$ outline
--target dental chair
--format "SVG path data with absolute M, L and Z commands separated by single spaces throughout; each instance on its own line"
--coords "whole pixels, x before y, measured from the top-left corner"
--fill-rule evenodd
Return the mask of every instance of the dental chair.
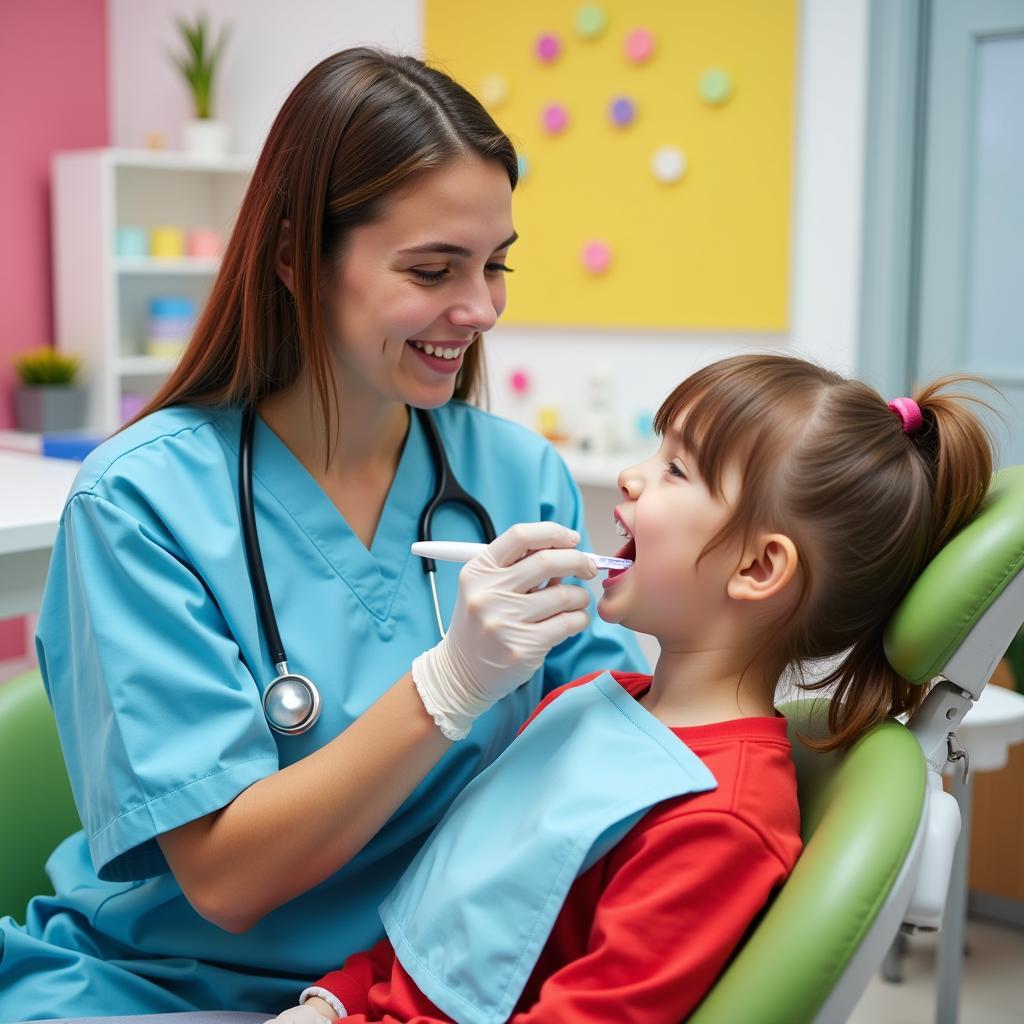
M 906 596 L 890 622 L 885 639 L 887 658 L 903 677 L 920 685 L 936 680 L 925 701 L 906 725 L 891 719 L 871 730 L 845 755 L 811 752 L 798 737 L 824 735 L 827 699 L 796 700 L 782 708 L 789 722 L 798 779 L 805 849 L 789 879 L 690 1021 L 694 1024 L 837 1024 L 847 1019 L 900 929 L 936 930 L 941 924 L 960 819 L 956 801 L 941 788 L 940 773 L 948 760 L 967 762 L 954 734 L 1024 620 L 1024 466 L 998 473 L 982 512 L 935 557 Z M 21 910 L 40 884 L 42 866 L 57 840 L 78 825 L 69 811 L 67 785 L 41 685 L 31 676 L 0 687 L 0 755 L 10 739 L 21 743 L 21 754 L 0 770 L 0 821 L 20 821 L 24 815 L 8 792 L 36 779 L 28 810 L 50 807 L 55 820 L 47 831 L 14 833 L 0 847 L 0 913 Z M 132 1019 L 172 1024 L 258 1021 L 260 1016 L 213 1012 Z

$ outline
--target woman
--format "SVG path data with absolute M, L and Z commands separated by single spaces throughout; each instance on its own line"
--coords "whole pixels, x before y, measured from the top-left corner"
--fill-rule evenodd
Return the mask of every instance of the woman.
M 314 67 L 284 103 L 260 156 L 208 305 L 180 365 L 138 420 L 98 449 L 84 464 L 63 516 L 38 627 L 37 647 L 85 830 L 62 843 L 48 863 L 57 896 L 31 902 L 25 927 L 0 921 L 0 1020 L 230 1008 L 274 1012 L 290 1004 L 297 984 L 382 937 L 377 906 L 462 786 L 503 749 L 546 691 L 591 669 L 643 667 L 627 634 L 587 619 L 588 592 L 559 579 L 594 573 L 576 546 L 584 529 L 579 493 L 553 449 L 532 434 L 466 404 L 482 385 L 482 337 L 503 310 L 517 158 L 508 139 L 464 88 L 414 59 L 353 48 Z M 436 482 L 427 433 L 433 423 L 458 481 L 488 509 L 499 537 L 463 571 L 438 567 L 439 609 L 451 617 L 441 643 L 430 588 L 410 547 Z M 247 408 L 253 416 L 252 488 L 260 552 L 290 671 L 314 680 L 322 697 L 322 714 L 305 733 L 272 730 L 261 703 L 279 656 L 258 615 L 239 526 L 239 446 Z M 432 523 L 435 537 L 482 539 L 479 521 L 459 507 L 445 507 Z

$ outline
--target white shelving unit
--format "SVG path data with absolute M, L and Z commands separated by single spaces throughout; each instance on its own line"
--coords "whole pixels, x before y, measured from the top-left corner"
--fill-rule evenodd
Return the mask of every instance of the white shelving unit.
M 123 394 L 152 394 L 173 366 L 175 361 L 150 357 L 144 351 L 149 300 L 162 295 L 192 298 L 200 312 L 217 273 L 219 260 L 188 258 L 177 260 L 117 257 L 116 240 L 118 227 L 172 225 L 187 231 L 204 227 L 219 231 L 227 242 L 252 168 L 250 158 L 194 159 L 183 153 L 102 149 L 59 153 L 54 156 L 52 174 L 53 264 L 56 347 L 80 356 L 89 393 L 87 428 L 103 433 L 113 432 L 121 424 L 120 407 Z

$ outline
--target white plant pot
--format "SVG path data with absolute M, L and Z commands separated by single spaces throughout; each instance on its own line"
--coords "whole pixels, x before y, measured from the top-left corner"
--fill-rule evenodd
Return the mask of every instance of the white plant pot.
M 228 127 L 225 122 L 213 119 L 191 119 L 184 124 L 184 148 L 191 156 L 206 158 L 218 158 L 228 155 Z

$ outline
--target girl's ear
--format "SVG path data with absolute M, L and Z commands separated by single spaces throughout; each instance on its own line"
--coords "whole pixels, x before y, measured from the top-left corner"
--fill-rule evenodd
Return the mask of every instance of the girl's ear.
M 290 292 L 294 295 L 294 279 L 290 222 L 286 219 L 281 222 L 275 257 L 275 270 L 278 276 Z
M 727 593 L 734 600 L 758 601 L 767 599 L 781 592 L 795 576 L 798 566 L 798 553 L 795 545 L 788 536 L 776 533 L 759 535 L 745 551 L 738 567 L 727 585 Z

